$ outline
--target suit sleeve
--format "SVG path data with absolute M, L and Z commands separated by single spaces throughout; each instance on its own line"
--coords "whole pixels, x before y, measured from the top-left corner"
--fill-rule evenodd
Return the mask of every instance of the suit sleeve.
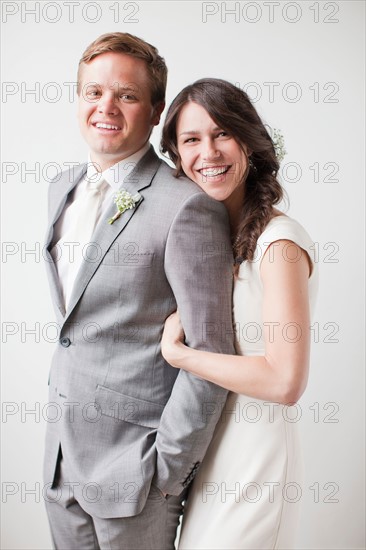
M 235 354 L 232 315 L 232 268 L 233 262 L 227 214 L 223 205 L 202 193 L 197 193 L 185 202 L 172 223 L 167 241 L 165 257 L 165 271 L 176 299 L 186 337 L 186 342 L 191 348 L 225 354 Z M 178 375 L 171 394 L 162 415 L 156 438 L 157 460 L 155 482 L 161 490 L 169 494 L 180 494 L 193 478 L 206 451 L 227 396 L 227 390 L 181 370 Z

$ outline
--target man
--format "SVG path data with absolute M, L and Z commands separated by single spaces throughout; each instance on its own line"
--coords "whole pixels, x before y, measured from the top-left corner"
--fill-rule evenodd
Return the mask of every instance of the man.
M 48 271 L 52 297 L 61 331 L 50 374 L 50 399 L 62 413 L 54 422 L 48 422 L 45 463 L 46 503 L 55 547 L 66 549 L 171 549 L 187 488 L 204 456 L 226 396 L 225 390 L 169 366 L 161 356 L 160 343 L 164 321 L 170 313 L 179 308 L 188 344 L 196 348 L 233 354 L 231 307 L 231 265 L 229 232 L 224 207 L 206 196 L 196 185 L 185 178 L 174 179 L 171 170 L 155 153 L 149 142 L 151 131 L 159 122 L 164 106 L 167 70 L 164 61 L 153 46 L 130 34 L 112 33 L 100 37 L 87 48 L 79 64 L 78 83 L 80 129 L 90 149 L 90 162 L 64 174 L 51 184 L 49 195 L 50 223 L 47 239 Z M 116 205 L 113 200 L 117 191 L 123 192 Z

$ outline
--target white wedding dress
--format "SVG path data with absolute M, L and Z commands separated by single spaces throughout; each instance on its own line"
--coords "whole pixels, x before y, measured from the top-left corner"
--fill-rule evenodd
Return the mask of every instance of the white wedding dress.
M 298 438 L 299 407 L 288 407 L 230 393 L 210 446 L 191 488 L 185 510 L 179 545 L 179 550 L 284 549 L 293 548 L 299 506 L 303 492 L 301 451 Z M 258 240 L 254 261 L 241 264 L 238 278 L 235 285 L 233 302 L 238 354 L 250 356 L 264 355 L 264 330 L 271 330 L 276 338 L 276 324 L 262 324 L 262 286 L 259 269 L 261 260 L 269 244 L 281 239 L 293 241 L 306 251 L 312 261 L 312 270 L 309 280 L 310 307 L 312 313 L 317 290 L 317 268 L 314 257 L 314 243 L 301 225 L 289 217 L 282 215 L 272 219 Z M 296 334 L 288 326 L 287 338 L 296 338 Z M 276 244 L 269 253 L 276 253 Z

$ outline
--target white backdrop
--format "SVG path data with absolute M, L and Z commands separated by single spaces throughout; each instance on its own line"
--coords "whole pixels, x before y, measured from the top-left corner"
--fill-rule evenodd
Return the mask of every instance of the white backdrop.
M 182 87 L 200 77 L 208 76 L 226 78 L 249 92 L 266 123 L 283 131 L 288 154 L 283 163 L 282 177 L 290 198 L 289 214 L 304 225 L 317 243 L 321 285 L 313 332 L 311 376 L 307 390 L 298 407 L 298 418 L 304 443 L 306 479 L 300 493 L 303 505 L 297 549 L 363 548 L 364 426 L 363 305 L 364 133 L 364 1 L 315 2 L 56 2 L 2 2 L 2 131 L 2 238 L 3 242 L 2 341 L 3 346 L 2 487 L 2 549 L 49 549 L 51 545 L 42 497 L 42 462 L 44 431 L 47 419 L 47 376 L 57 335 L 41 253 L 46 224 L 47 181 L 69 162 L 85 161 L 87 150 L 78 133 L 74 85 L 78 60 L 86 46 L 100 34 L 116 30 L 134 33 L 157 46 L 169 66 L 168 104 Z M 160 126 L 154 132 L 152 143 L 158 147 Z

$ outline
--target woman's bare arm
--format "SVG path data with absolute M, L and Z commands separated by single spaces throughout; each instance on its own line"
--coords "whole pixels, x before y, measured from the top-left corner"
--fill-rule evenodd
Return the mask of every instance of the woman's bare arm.
M 175 367 L 183 369 L 236 393 L 245 394 L 253 398 L 286 404 L 295 403 L 301 396 L 307 384 L 308 374 L 310 339 L 310 326 L 308 284 L 310 261 L 306 253 L 291 241 L 279 240 L 268 247 L 261 264 L 260 271 L 263 284 L 263 313 L 265 352 L 264 356 L 242 356 L 226 355 L 194 350 L 184 345 L 184 335 L 178 314 L 174 314 L 167 319 L 162 340 L 162 352 L 165 359 Z M 288 256 L 289 244 L 293 253 L 292 257 L 299 257 L 298 261 L 289 261 Z

